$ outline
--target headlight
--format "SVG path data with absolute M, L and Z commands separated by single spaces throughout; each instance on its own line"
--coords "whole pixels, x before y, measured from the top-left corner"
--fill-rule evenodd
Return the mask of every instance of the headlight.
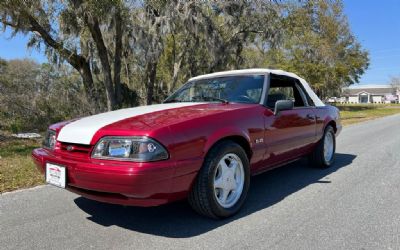
M 43 147 L 53 150 L 56 144 L 56 132 L 53 130 L 47 130 L 43 143 Z
M 147 137 L 104 137 L 97 143 L 92 153 L 92 158 L 108 159 L 113 160 L 133 161 L 138 162 L 156 161 L 168 159 L 168 153 L 166 149 L 159 143 L 152 139 Z

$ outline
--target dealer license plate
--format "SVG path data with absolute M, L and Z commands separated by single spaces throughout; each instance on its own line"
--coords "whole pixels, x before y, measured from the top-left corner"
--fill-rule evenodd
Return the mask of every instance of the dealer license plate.
M 65 188 L 66 184 L 66 168 L 63 166 L 58 165 L 50 163 L 46 163 L 46 182 L 50 184 L 58 187 Z

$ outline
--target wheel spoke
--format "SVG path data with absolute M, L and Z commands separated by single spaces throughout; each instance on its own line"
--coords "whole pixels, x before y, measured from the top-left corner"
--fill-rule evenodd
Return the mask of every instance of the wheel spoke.
M 229 167 L 230 167 L 231 171 L 233 171 L 234 175 L 235 174 L 238 167 L 238 162 L 234 160 L 232 160 Z
M 232 191 L 236 191 L 238 186 L 239 186 L 239 183 L 237 183 L 241 180 L 237 180 L 235 178 L 232 182 L 231 189 Z
M 221 160 L 219 163 L 220 167 L 221 166 L 220 168 L 222 176 L 224 176 L 228 170 L 229 168 L 225 161 L 226 160 Z
M 217 188 L 222 189 L 224 185 L 223 184 L 223 177 L 222 175 L 217 179 L 215 179 L 214 184 L 214 188 Z
M 226 189 L 221 189 L 221 193 L 220 198 L 221 202 L 226 203 L 228 195 L 230 190 Z

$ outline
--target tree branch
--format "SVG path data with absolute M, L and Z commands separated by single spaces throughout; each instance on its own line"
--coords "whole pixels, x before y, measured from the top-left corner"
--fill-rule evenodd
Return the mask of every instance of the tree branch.
M 54 40 L 50 34 L 39 24 L 35 18 L 28 13 L 24 12 L 25 15 L 28 19 L 30 26 L 31 24 L 30 31 L 31 31 L 39 33 L 39 34 L 48 45 L 58 51 L 62 57 L 66 59 L 73 67 L 79 71 L 81 71 L 82 65 L 84 61 L 85 63 L 85 59 L 79 55 L 71 51 L 66 48 L 60 43 Z
M 9 26 L 15 29 L 19 28 L 18 27 L 16 24 L 12 23 L 11 23 L 7 21 L 3 18 L 1 21 L 1 23 L 2 23 L 7 26 Z M 29 28 L 28 30 L 30 31 Z
M 27 20 L 30 26 L 31 27 L 26 28 L 28 31 L 35 32 L 43 39 L 46 44 L 54 49 L 73 67 L 81 74 L 83 81 L 85 89 L 86 94 L 88 98 L 94 106 L 92 111 L 96 112 L 100 111 L 100 105 L 98 95 L 96 92 L 96 89 L 94 85 L 90 67 L 89 64 L 85 58 L 66 48 L 61 43 L 56 41 L 42 25 L 31 15 L 22 9 L 21 13 Z M 14 28 L 18 28 L 18 26 L 10 26 Z

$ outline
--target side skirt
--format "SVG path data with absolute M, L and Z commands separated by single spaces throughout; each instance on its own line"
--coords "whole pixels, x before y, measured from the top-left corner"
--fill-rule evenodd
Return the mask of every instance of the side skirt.
M 299 160 L 305 157 L 303 156 L 301 157 L 295 158 L 291 160 L 275 165 L 268 168 L 266 168 L 251 174 L 251 176 L 253 176 L 261 174 L 269 171 L 280 167 L 283 166 L 287 165 L 291 163 Z

